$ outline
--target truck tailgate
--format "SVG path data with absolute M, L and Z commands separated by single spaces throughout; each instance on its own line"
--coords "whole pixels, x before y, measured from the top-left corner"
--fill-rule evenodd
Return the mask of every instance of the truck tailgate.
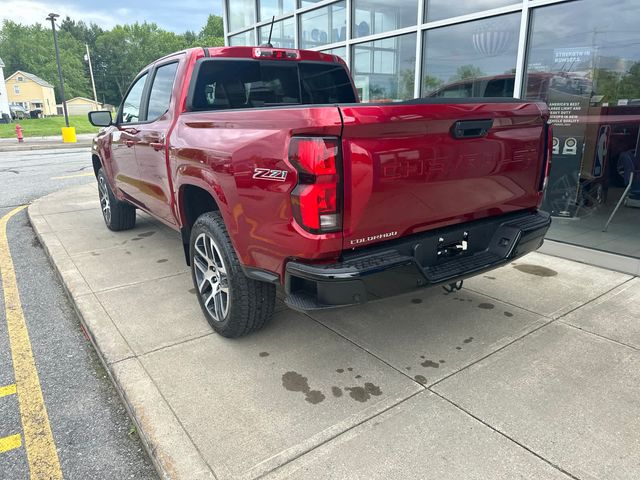
M 342 144 L 344 164 L 344 249 L 350 249 L 436 228 L 520 210 L 535 208 L 541 200 L 541 176 L 545 138 L 545 121 L 549 117 L 545 104 L 515 100 L 483 102 L 448 103 L 426 100 L 384 105 L 343 105 L 339 107 L 343 118 Z

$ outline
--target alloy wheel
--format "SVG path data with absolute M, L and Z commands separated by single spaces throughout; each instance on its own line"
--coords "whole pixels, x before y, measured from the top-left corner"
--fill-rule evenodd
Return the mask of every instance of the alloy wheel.
M 230 298 L 229 293 L 229 285 L 227 269 L 219 248 L 211 237 L 202 232 L 196 239 L 194 245 L 193 265 L 199 294 L 207 311 L 215 322 L 223 322 L 226 318 L 229 311 Z
M 100 176 L 99 179 L 99 184 L 100 202 L 102 211 L 105 221 L 109 224 L 111 220 L 111 209 L 108 188 L 105 181 L 104 177 Z

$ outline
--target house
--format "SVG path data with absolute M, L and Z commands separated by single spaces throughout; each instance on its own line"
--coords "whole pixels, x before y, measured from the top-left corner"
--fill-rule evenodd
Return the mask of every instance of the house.
M 75 97 L 67 101 L 68 114 L 69 116 L 82 115 L 86 116 L 87 113 L 93 110 L 100 110 L 103 108 L 100 103 L 85 97 Z M 59 106 L 62 108 L 62 105 Z
M 10 116 L 9 101 L 6 88 L 4 74 L 4 70 L 5 65 L 0 57 L 0 121 L 5 114 Z
M 48 116 L 57 114 L 55 97 L 53 85 L 38 77 L 32 74 L 18 70 L 6 79 L 6 85 L 9 102 L 19 104 L 29 111 L 38 109 L 42 110 L 43 115 Z

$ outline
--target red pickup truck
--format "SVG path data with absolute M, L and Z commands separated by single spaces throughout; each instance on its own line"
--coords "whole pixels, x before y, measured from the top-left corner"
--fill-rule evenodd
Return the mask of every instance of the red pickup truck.
M 222 335 L 235 338 L 262 327 L 272 314 L 277 286 L 284 288 L 285 302 L 294 309 L 307 310 L 351 305 L 431 285 L 458 285 L 462 279 L 500 266 L 539 247 L 550 224 L 549 215 L 539 210 L 549 172 L 551 140 L 546 104 L 513 99 L 433 98 L 394 103 L 361 104 L 345 63 L 337 56 L 311 51 L 257 47 L 194 48 L 164 57 L 145 68 L 133 81 L 114 120 L 109 112 L 90 112 L 91 123 L 103 127 L 93 143 L 92 155 L 106 227 L 116 231 L 134 228 L 138 207 L 180 232 L 202 309 L 211 326 Z

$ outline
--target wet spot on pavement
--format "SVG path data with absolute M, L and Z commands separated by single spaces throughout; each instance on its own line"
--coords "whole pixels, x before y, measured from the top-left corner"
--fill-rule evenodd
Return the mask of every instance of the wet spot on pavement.
M 426 385 L 427 381 L 426 377 L 425 377 L 422 375 L 415 375 L 414 378 L 417 382 L 423 385 Z
M 332 393 L 334 397 L 338 398 L 342 396 L 343 394 L 343 392 L 341 388 L 336 386 L 332 386 Z
M 157 260 L 157 263 L 164 263 L 168 262 L 168 259 L 161 259 Z
M 146 231 L 148 232 L 143 232 L 138 234 L 138 237 L 143 238 L 149 237 L 155 234 L 157 232 L 153 231 Z
M 340 368 L 339 368 L 335 370 L 337 371 L 335 372 L 340 373 L 344 373 L 344 369 Z
M 504 314 L 504 316 L 509 317 L 513 317 L 513 313 L 509 312 L 510 311 L 505 311 Z
M 465 339 L 464 338 L 463 343 L 466 343 L 464 344 L 469 343 L 471 343 L 472 342 L 474 338 L 473 337 L 469 337 Z
M 94 256 L 100 256 L 100 253 L 96 252 L 91 252 L 91 255 Z
M 355 378 L 357 379 L 361 378 L 361 375 L 356 375 Z
M 440 361 L 439 359 L 439 363 L 443 364 L 446 363 L 445 360 L 441 359 Z
M 516 265 L 514 263 L 514 268 L 519 271 L 525 273 L 537 276 L 544 277 L 551 277 L 557 275 L 557 271 L 541 266 L 528 264 Z
M 353 368 L 352 367 L 348 367 L 347 370 L 351 372 L 352 370 L 353 372 Z
M 420 304 L 422 303 L 422 299 L 417 298 L 413 298 L 411 301 L 411 303 L 416 304 Z
M 409 371 L 412 369 L 410 368 L 412 367 L 408 366 L 404 368 Z
M 439 368 L 439 363 L 429 360 L 426 360 L 420 364 L 424 367 L 433 368 Z
M 136 238 L 131 239 L 131 241 L 138 241 L 143 239 L 141 238 L 136 237 Z
M 495 306 L 494 304 L 490 303 L 480 303 L 478 306 L 478 308 L 483 309 L 490 310 L 494 308 Z
M 265 357 L 269 356 L 269 352 L 263 351 L 264 352 L 260 352 L 259 355 L 261 357 Z
M 490 276 L 486 276 L 485 274 L 484 278 L 492 280 L 496 280 L 496 277 Z
M 127 250 L 126 252 L 125 250 L 125 254 L 130 255 L 131 255 L 131 252 Z
M 188 290 L 188 292 L 192 294 L 196 294 L 197 292 L 196 288 L 195 287 Z
M 457 345 L 456 350 L 462 350 L 462 347 L 458 346 Z
M 369 400 L 373 396 L 378 396 L 382 394 L 382 390 L 377 386 L 372 383 L 368 382 L 364 384 L 364 387 L 357 386 L 353 387 L 345 387 L 345 390 L 349 391 L 350 397 L 355 400 L 363 403 Z
M 325 399 L 325 395 L 321 392 L 317 390 L 311 390 L 307 378 L 298 373 L 293 371 L 289 371 L 282 375 L 282 384 L 285 389 L 295 392 L 300 392 L 305 394 L 305 399 L 308 403 L 317 404 L 321 402 Z

